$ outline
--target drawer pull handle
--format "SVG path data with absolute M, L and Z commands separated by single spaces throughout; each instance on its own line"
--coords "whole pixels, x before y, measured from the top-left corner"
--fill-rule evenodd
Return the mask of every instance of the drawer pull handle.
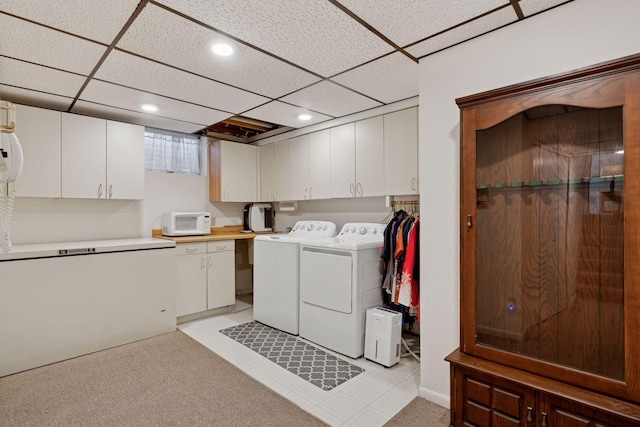
M 187 253 L 193 253 L 197 251 L 197 248 L 186 248 L 185 251 Z

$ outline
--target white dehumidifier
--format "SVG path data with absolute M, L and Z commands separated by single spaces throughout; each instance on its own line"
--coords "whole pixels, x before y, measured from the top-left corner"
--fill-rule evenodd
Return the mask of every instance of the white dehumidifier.
M 402 314 L 382 307 L 368 309 L 366 312 L 365 335 L 365 343 L 364 354 L 365 358 L 383 365 L 389 367 L 393 366 L 400 361 L 402 329 Z

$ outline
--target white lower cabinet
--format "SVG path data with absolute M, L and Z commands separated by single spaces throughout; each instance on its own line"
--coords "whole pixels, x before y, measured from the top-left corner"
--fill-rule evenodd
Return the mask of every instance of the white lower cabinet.
M 235 240 L 230 240 L 178 244 L 176 249 L 177 257 L 176 261 L 178 276 L 176 290 L 176 316 L 182 316 L 231 305 L 235 303 Z
M 1 261 L 0 269 L 0 377 L 33 368 L 136 341 L 176 330 L 174 247 L 139 250 L 139 244 L 133 242 L 131 249 L 121 241 L 115 245 L 106 240 L 104 245 L 93 242 L 87 243 L 97 251 L 90 255 L 59 256 Z M 24 256 L 32 256 L 28 251 L 14 247 L 15 253 Z M 24 245 L 34 248 L 46 245 Z
M 231 305 L 235 303 L 235 240 L 226 240 L 224 241 L 211 241 L 207 243 L 208 248 L 207 259 L 208 264 L 207 277 L 207 309 L 212 309 Z
M 207 242 L 179 244 L 176 247 L 177 282 L 176 291 L 176 315 L 181 316 L 206 310 L 207 300 Z

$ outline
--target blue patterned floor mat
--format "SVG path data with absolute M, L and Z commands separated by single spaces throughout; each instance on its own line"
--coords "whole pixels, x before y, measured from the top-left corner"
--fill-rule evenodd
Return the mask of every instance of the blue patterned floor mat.
M 324 390 L 328 391 L 363 372 L 364 369 L 328 353 L 301 340 L 294 336 L 254 321 L 221 330 L 220 332 L 261 355 L 292 373 Z

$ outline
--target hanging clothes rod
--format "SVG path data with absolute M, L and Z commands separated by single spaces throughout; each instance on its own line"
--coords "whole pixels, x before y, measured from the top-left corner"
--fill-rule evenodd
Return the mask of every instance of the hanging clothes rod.
M 419 205 L 420 203 L 420 201 L 392 201 L 392 206 L 403 205 Z

